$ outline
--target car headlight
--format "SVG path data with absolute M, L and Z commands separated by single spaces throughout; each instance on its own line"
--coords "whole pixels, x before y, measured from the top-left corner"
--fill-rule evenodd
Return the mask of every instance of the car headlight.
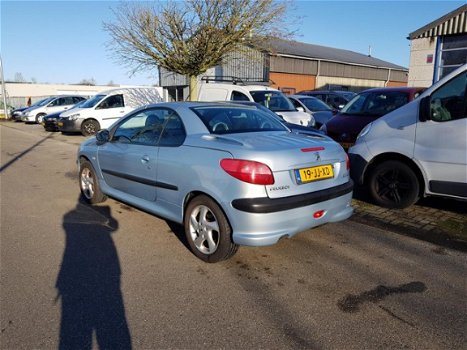
M 69 120 L 73 120 L 73 121 L 78 119 L 80 116 L 80 114 L 78 113 L 74 113 L 76 114 L 72 114 L 67 117 Z
M 327 134 L 327 131 L 326 124 L 323 124 L 320 128 L 319 130 L 323 132 L 325 134 Z
M 308 124 L 309 127 L 313 127 L 314 129 L 316 122 L 314 116 L 311 114 L 309 114 L 310 118 Z
M 361 139 L 366 135 L 368 134 L 371 128 L 372 124 L 373 123 L 370 123 L 366 125 L 361 131 L 358 135 L 357 137 L 357 141 Z

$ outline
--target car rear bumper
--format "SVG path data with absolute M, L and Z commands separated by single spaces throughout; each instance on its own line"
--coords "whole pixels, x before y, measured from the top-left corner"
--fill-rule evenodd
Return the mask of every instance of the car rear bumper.
M 248 212 L 232 208 L 229 216 L 234 218 L 231 222 L 233 230 L 233 241 L 237 244 L 249 246 L 263 246 L 272 245 L 278 242 L 281 238 L 285 237 L 289 238 L 302 231 L 328 223 L 342 221 L 352 216 L 353 210 L 351 205 L 353 184 L 350 180 L 347 185 L 347 189 L 343 191 L 344 187 L 338 186 L 342 192 L 336 196 L 330 196 L 327 200 L 324 196 L 322 201 L 310 201 L 307 205 L 302 202 L 298 205 L 291 204 L 289 209 L 271 212 Z M 314 215 L 318 213 L 322 213 L 322 215 Z

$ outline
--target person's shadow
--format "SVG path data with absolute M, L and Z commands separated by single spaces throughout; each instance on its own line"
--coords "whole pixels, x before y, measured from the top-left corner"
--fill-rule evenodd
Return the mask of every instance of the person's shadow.
M 79 201 L 76 208 L 64 215 L 63 222 L 66 238 L 66 246 L 60 271 L 57 278 L 56 287 L 58 291 L 57 299 L 60 298 L 62 307 L 59 349 L 92 349 L 93 333 L 100 349 L 131 349 L 131 338 L 126 319 L 122 294 L 120 288 L 120 279 L 121 271 L 117 251 L 111 236 L 112 232 L 117 231 L 118 223 L 111 215 L 111 209 L 107 206 L 101 206 L 91 207 Z

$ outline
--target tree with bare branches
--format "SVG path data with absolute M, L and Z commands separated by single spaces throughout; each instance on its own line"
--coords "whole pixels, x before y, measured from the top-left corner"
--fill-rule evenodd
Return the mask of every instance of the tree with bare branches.
M 271 0 L 187 0 L 183 2 L 178 1 L 158 2 L 151 5 L 139 3 L 125 3 L 114 10 L 116 21 L 104 23 L 104 28 L 111 36 L 110 46 L 119 61 L 131 69 L 133 73 L 140 70 L 160 67 L 190 77 L 190 100 L 197 99 L 197 77 L 208 69 L 222 63 L 228 53 L 241 50 L 245 47 L 255 47 L 268 37 L 285 37 L 286 33 L 285 15 L 288 3 Z

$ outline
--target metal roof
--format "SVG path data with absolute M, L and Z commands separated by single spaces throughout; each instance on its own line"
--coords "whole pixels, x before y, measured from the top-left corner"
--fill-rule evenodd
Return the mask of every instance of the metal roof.
M 384 61 L 374 57 L 348 50 L 340 49 L 317 45 L 275 38 L 270 38 L 264 48 L 272 54 L 275 54 L 279 56 L 293 56 L 299 58 L 305 58 L 342 63 L 353 64 L 377 68 L 388 68 L 407 71 L 407 68 Z
M 418 38 L 425 38 L 434 37 L 442 35 L 446 35 L 461 34 L 467 33 L 467 4 L 464 5 L 434 21 L 411 33 L 409 35 L 408 39 L 412 40 Z

